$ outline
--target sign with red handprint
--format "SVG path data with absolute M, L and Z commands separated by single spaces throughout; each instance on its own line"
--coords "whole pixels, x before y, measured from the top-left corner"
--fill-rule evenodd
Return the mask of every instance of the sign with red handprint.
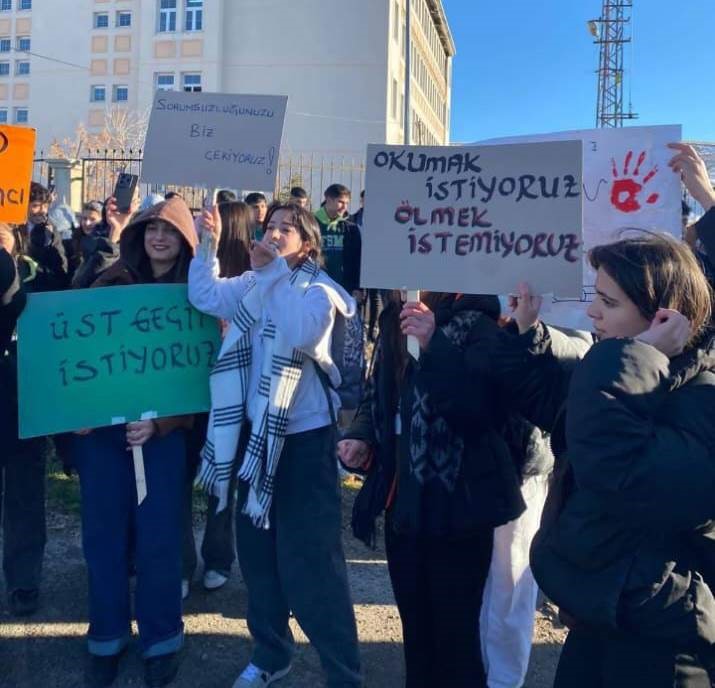
M 681 127 L 677 125 L 591 129 L 496 139 L 481 143 L 494 144 L 575 140 L 582 141 L 583 161 L 583 240 L 584 247 L 583 294 L 581 302 L 556 302 L 552 304 L 549 318 L 551 323 L 570 327 L 587 328 L 591 325 L 585 314 L 584 304 L 592 299 L 595 275 L 586 258 L 588 250 L 597 245 L 614 241 L 623 236 L 625 231 L 643 230 L 669 233 L 679 238 L 681 234 L 681 187 L 679 177 L 666 165 L 673 152 L 666 147 L 668 143 L 681 140 Z
M 655 178 L 659 170 L 658 166 L 654 165 L 642 176 L 641 169 L 647 157 L 647 151 L 641 151 L 633 168 L 632 167 L 634 152 L 630 149 L 626 154 L 621 172 L 618 167 L 615 158 L 612 158 L 612 170 L 613 182 L 611 187 L 610 202 L 615 209 L 624 213 L 633 213 L 639 211 L 642 207 L 642 202 L 651 205 L 656 203 L 660 196 L 657 192 L 648 194 L 645 186 Z

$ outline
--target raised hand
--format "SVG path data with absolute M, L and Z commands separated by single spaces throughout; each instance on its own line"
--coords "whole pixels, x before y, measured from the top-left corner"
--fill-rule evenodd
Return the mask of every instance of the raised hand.
M 207 242 L 214 253 L 217 251 L 222 231 L 222 222 L 220 213 L 217 204 L 209 208 L 202 211 L 198 219 L 198 225 L 202 242 Z
M 109 239 L 114 243 L 118 242 L 122 232 L 129 222 L 132 215 L 136 210 L 138 206 L 138 198 L 133 198 L 128 212 L 121 212 L 118 208 L 115 196 L 106 200 L 106 207 L 105 211 L 107 222 L 110 228 L 110 234 Z
M 715 206 L 715 192 L 710 181 L 708 171 L 704 161 L 692 145 L 681 143 L 672 143 L 667 146 L 676 151 L 676 155 L 668 163 L 674 172 L 679 173 L 688 192 L 707 210 Z
M 638 340 L 650 344 L 670 358 L 682 352 L 692 334 L 691 322 L 683 315 L 674 309 L 659 309 L 651 323 L 650 328 L 635 338 Z
M 509 295 L 509 306 L 512 311 L 512 317 L 517 324 L 520 334 L 523 334 L 535 326 L 539 318 L 539 314 L 543 300 L 541 296 L 532 294 L 529 284 L 525 282 L 520 282 L 517 287 L 517 295 Z

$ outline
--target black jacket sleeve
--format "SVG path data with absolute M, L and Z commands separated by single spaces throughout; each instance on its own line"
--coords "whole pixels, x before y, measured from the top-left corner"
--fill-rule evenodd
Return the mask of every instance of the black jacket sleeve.
M 500 384 L 502 395 L 508 402 L 512 410 L 520 414 L 535 426 L 546 432 L 553 432 L 556 421 L 566 401 L 571 375 L 576 364 L 590 347 L 589 339 L 576 333 L 569 333 L 538 323 L 534 328 L 521 335 L 505 330 L 493 341 L 490 353 L 490 365 Z
M 635 527 L 656 527 L 669 531 L 694 529 L 715 517 L 715 460 L 711 452 L 715 444 L 715 385 L 692 381 L 671 391 L 669 376 L 669 360 L 652 346 L 630 339 L 613 339 L 597 344 L 574 372 L 567 405 L 566 439 L 577 486 L 594 494 L 604 512 L 622 519 L 624 525 Z
M 65 289 L 68 285 L 68 264 L 61 237 L 50 225 L 35 225 L 30 232 L 29 241 L 29 255 L 38 265 L 38 273 L 36 277 L 34 291 L 52 291 Z
M 706 251 L 711 261 L 715 261 L 715 206 L 704 214 L 696 224 L 695 227 L 698 237 Z
M 360 276 L 361 252 L 362 242 L 360 232 L 356 224 L 350 223 L 346 223 L 343 252 L 344 287 L 351 295 L 354 290 L 360 289 Z

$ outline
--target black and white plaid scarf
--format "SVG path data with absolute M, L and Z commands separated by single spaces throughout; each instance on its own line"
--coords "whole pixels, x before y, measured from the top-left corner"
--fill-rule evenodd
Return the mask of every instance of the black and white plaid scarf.
M 202 463 L 196 483 L 219 498 L 218 512 L 226 507 L 230 479 L 242 427 L 247 418 L 247 397 L 252 355 L 252 328 L 262 320 L 263 305 L 254 281 L 243 296 L 225 339 L 210 378 L 211 403 L 206 442 L 202 451 Z M 269 319 L 261 332 L 264 350 L 258 393 L 259 406 L 239 472 L 239 478 L 250 483 L 249 495 L 242 511 L 251 517 L 257 527 L 268 528 L 277 466 L 284 444 L 289 412 L 302 372 L 305 354 L 287 344 Z M 293 288 L 305 290 L 314 282 L 320 273 L 319 265 L 309 260 L 291 272 L 290 282 Z

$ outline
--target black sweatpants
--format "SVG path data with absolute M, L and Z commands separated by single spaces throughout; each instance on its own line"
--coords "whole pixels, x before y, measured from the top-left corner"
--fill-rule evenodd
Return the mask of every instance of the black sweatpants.
M 667 688 L 711 688 L 711 683 L 706 672 L 692 655 L 680 653 L 667 643 L 618 633 L 601 633 L 579 629 L 570 631 L 562 651 L 553 688 Z
M 386 551 L 390 576 L 402 624 L 406 672 L 406 688 L 486 688 L 486 679 L 480 651 L 479 620 L 483 592 L 490 564 L 493 540 L 493 528 L 486 528 L 480 533 L 458 539 L 415 537 L 395 533 L 388 514 L 385 530 Z
M 331 426 L 287 436 L 278 466 L 269 529 L 258 529 L 242 511 L 248 491 L 248 484 L 240 480 L 236 508 L 236 534 L 238 559 L 248 591 L 248 626 L 255 643 L 251 661 L 262 669 L 272 672 L 285 668 L 290 662 L 293 654 L 293 642 L 288 624 L 290 610 L 317 651 L 326 675 L 328 688 L 359 688 L 362 684 L 357 632 L 342 544 L 341 506 L 335 455 L 335 432 Z
M 46 536 L 45 511 L 45 472 L 47 449 L 47 441 L 44 437 L 18 441 L 10 451 L 2 450 L 0 461 L 0 518 L 3 528 L 3 567 L 8 594 L 18 589 L 39 589 Z

